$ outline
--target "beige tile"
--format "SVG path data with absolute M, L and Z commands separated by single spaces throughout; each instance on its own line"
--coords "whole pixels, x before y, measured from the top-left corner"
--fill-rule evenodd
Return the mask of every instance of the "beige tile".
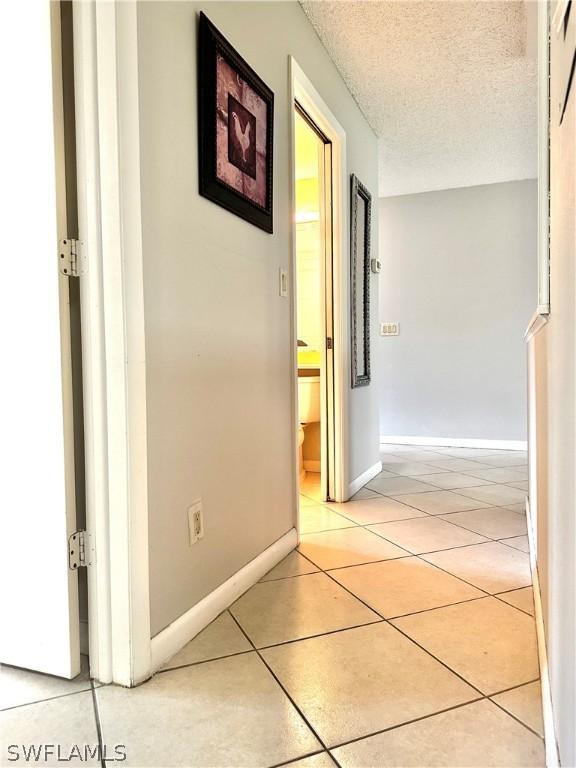
M 468 459 L 460 458 L 447 458 L 445 459 L 435 460 L 430 462 L 435 466 L 445 471 L 453 471 L 460 472 L 476 470 L 483 468 L 487 468 L 487 466 L 484 462 L 484 459 L 480 462 L 473 461 Z
M 427 474 L 441 473 L 443 471 L 433 466 L 422 462 L 401 462 L 397 463 L 383 464 L 383 468 L 387 469 L 397 475 L 406 476 L 415 476 Z
M 376 534 L 361 528 L 356 527 L 346 529 L 314 534 L 308 534 L 301 537 L 299 549 L 304 555 L 317 565 L 324 570 L 399 557 L 403 557 L 409 555 L 406 551 L 386 541 Z
M 318 573 L 309 575 L 256 584 L 230 607 L 231 612 L 257 647 L 276 644 L 379 620 L 378 616 L 340 587 L 327 574 Z
M 538 678 L 539 670 L 534 619 L 492 597 L 482 599 L 450 606 L 393 620 L 394 624 L 485 694 L 492 694 Z
M 514 504 L 509 504 L 503 506 L 506 508 L 516 512 L 520 514 L 526 514 L 526 498 L 522 502 Z
M 388 624 L 381 623 L 276 647 L 263 651 L 264 657 L 319 736 L 328 747 L 356 738 L 477 698 L 476 692 Z
M 507 506 L 511 504 L 518 504 L 525 501 L 526 493 L 518 489 L 513 488 L 509 486 L 500 484 L 461 489 L 461 494 L 473 499 L 488 503 L 489 505 L 498 506 Z
M 427 462 L 439 457 L 438 456 L 435 450 L 430 450 L 412 445 L 390 445 L 382 446 L 381 444 L 381 453 L 387 453 L 397 457 L 403 462 Z
M 287 555 L 281 562 L 267 573 L 260 581 L 268 581 L 277 579 L 286 578 L 317 572 L 318 568 L 304 557 L 298 552 L 294 550 Z
M 361 525 L 420 517 L 427 517 L 424 512 L 387 497 L 379 496 L 378 498 L 347 502 L 343 504 L 329 504 L 331 508 L 355 522 Z
M 460 512 L 442 516 L 443 520 L 449 522 L 493 539 L 518 536 L 526 533 L 526 517 L 509 510 L 497 507 L 484 509 Z
M 516 607 L 534 617 L 534 608 L 533 587 L 526 587 L 521 589 L 520 589 L 498 594 L 498 598 Z
M 509 538 L 506 538 L 501 541 L 501 543 L 519 550 L 527 554 L 529 553 L 529 542 L 527 534 L 526 535 Z
M 371 525 L 370 530 L 377 533 L 392 542 L 415 554 L 423 553 L 480 543 L 487 541 L 485 537 L 459 527 L 436 517 L 428 516 L 421 518 Z
M 40 673 L 0 664 L 0 710 L 53 698 L 80 691 L 91 690 L 87 656 L 81 656 L 81 673 L 76 678 L 69 680 Z
M 496 467 L 508 467 L 527 466 L 527 453 L 522 452 L 517 453 L 511 452 L 505 454 L 486 457 L 482 459 L 482 463 Z
M 387 618 L 443 606 L 475 598 L 482 597 L 483 593 L 460 580 L 430 565 L 415 557 L 410 557 L 337 570 L 332 572 L 333 577 L 346 588 Z
M 467 472 L 470 476 L 474 476 L 494 483 L 509 483 L 527 480 L 527 471 L 522 468 L 516 468 L 496 467 L 498 468 L 478 469 L 474 469 Z
M 355 494 L 351 497 L 350 501 L 361 500 L 372 498 L 380 498 L 383 496 L 377 492 L 365 487 L 363 487 Z
M 392 495 L 404 493 L 412 493 L 414 494 L 432 490 L 436 487 L 431 485 L 409 477 L 381 478 L 377 476 L 365 486 L 384 495 Z
M 376 477 L 382 479 L 389 478 L 393 478 L 397 476 L 397 474 L 392 467 L 400 466 L 402 463 L 397 464 L 392 462 L 390 467 L 383 467 Z
M 98 758 L 98 737 L 91 690 L 4 711 L 0 713 L 0 750 L 2 765 L 25 765 L 60 766 L 80 765 L 100 766 L 101 762 Z M 41 751 L 43 745 L 54 745 L 56 751 L 59 745 L 61 761 L 57 755 L 46 756 L 44 752 L 40 752 L 37 760 L 31 759 L 26 761 L 22 751 L 24 746 L 30 748 L 31 744 Z M 14 751 L 8 752 L 9 745 L 17 745 L 19 759 L 8 762 L 9 755 L 14 756 Z M 74 749 L 77 744 L 80 750 L 81 759 Z M 123 743 L 121 738 L 118 743 Z
M 330 756 L 328 752 L 321 752 L 321 753 L 292 762 L 286 765 L 286 768 L 336 768 L 336 765 Z
M 421 476 L 419 479 L 425 482 L 446 490 L 456 490 L 460 488 L 471 487 L 490 483 L 487 481 L 481 481 L 477 478 L 472 477 L 461 473 L 453 472 L 444 472 L 440 470 L 438 474 Z
M 406 450 L 399 452 L 399 454 L 404 462 L 423 462 L 430 463 L 440 458 L 436 452 L 432 450 L 420 449 L 414 446 L 405 446 Z
M 532 729 L 542 737 L 544 736 L 541 690 L 540 682 L 536 681 L 497 695 L 493 697 L 493 700 Z
M 309 498 L 319 501 L 321 500 L 321 496 L 320 473 L 306 472 L 306 475 L 304 479 L 300 484 L 300 492 Z
M 128 689 L 108 685 L 97 691 L 103 741 L 109 744 L 121 743 L 126 745 L 128 759 L 122 765 L 144 767 L 170 766 L 235 768 L 239 766 L 265 766 L 296 759 L 322 747 L 255 652 L 159 674 L 138 688 Z
M 483 461 L 483 457 L 498 455 L 499 451 L 492 449 L 462 448 L 450 447 L 443 448 L 436 448 L 435 450 L 444 454 L 448 457 L 461 458 L 465 458 Z
M 528 492 L 529 488 L 529 484 L 528 480 L 524 480 L 526 481 L 514 482 L 509 483 L 510 486 L 526 492 Z
M 226 656 L 251 650 L 252 647 L 227 611 L 219 616 L 164 665 L 162 669 L 168 669 Z
M 342 768 L 373 768 L 384 765 L 388 768 L 451 768 L 455 766 L 473 768 L 544 768 L 545 760 L 543 742 L 514 720 L 488 701 L 479 701 L 353 743 L 334 750 L 334 755 Z
M 352 521 L 340 515 L 329 508 L 324 506 L 308 506 L 300 509 L 299 524 L 301 533 L 306 533 L 317 532 L 342 528 L 351 527 L 356 524 Z
M 401 455 L 385 452 L 387 451 L 380 451 L 380 458 L 383 464 L 406 463 L 407 459 Z
M 300 493 L 299 498 L 299 503 L 300 507 L 307 506 L 315 506 L 319 504 L 319 503 L 316 499 L 310 498 Z
M 395 496 L 396 500 L 415 507 L 433 515 L 437 515 L 460 511 L 485 507 L 488 505 L 469 498 L 451 491 L 439 490 L 435 489 L 434 491 L 420 494 L 406 494 Z
M 476 586 L 492 594 L 531 585 L 531 575 L 528 556 L 523 553 L 505 546 L 498 542 L 490 542 L 469 547 L 422 555 L 424 559 Z

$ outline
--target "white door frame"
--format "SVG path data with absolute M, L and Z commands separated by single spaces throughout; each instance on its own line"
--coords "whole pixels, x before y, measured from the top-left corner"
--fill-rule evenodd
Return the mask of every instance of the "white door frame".
M 88 573 L 90 661 L 91 674 L 100 681 L 132 686 L 146 679 L 151 673 L 148 544 L 146 409 L 143 264 L 141 223 L 137 37 L 137 8 L 134 0 L 108 3 L 74 0 L 74 69 L 76 108 L 79 237 L 83 244 L 87 267 L 80 279 L 82 323 L 86 473 L 86 524 L 96 549 L 95 562 Z
M 334 484 L 335 501 L 345 501 L 348 497 L 348 476 L 349 470 L 347 456 L 348 420 L 348 324 L 349 286 L 345 206 L 347 197 L 346 152 L 346 135 L 343 128 L 295 59 L 289 56 L 290 84 L 291 178 L 292 213 L 296 211 L 295 146 L 295 129 L 294 106 L 297 102 L 332 145 L 332 254 L 334 294 L 333 298 L 334 332 L 333 338 L 334 356 L 334 446 L 335 451 Z M 299 469 L 297 460 L 299 423 L 298 414 L 297 359 L 296 239 L 292 225 L 293 238 L 291 271 L 292 362 L 293 378 L 293 453 L 295 460 L 294 483 L 296 506 L 298 510 Z

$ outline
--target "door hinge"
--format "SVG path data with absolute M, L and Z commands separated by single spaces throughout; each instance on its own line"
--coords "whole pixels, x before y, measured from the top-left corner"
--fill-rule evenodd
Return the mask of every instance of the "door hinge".
M 326 340 L 326 349 L 331 350 L 333 349 L 333 340 L 331 337 L 327 337 Z
M 70 277 L 78 277 L 85 273 L 85 258 L 83 254 L 83 242 L 72 238 L 66 238 L 59 241 L 59 270 L 61 274 Z
M 86 567 L 93 564 L 95 555 L 95 550 L 91 535 L 83 530 L 78 530 L 72 534 L 69 538 L 68 557 L 69 555 L 69 568 L 74 571 L 80 567 Z

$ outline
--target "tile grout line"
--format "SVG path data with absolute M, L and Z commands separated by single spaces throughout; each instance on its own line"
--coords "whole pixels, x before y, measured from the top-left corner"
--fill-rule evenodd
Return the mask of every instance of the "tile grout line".
M 29 701 L 0 709 L 0 713 L 20 709 L 49 701 L 52 701 L 67 697 L 89 692 L 92 690 L 91 681 L 89 681 L 88 687 L 77 691 L 72 691 L 54 696 L 49 696 L 45 698 L 32 701 Z
M 262 662 L 268 670 L 278 685 L 314 736 L 322 747 L 323 751 L 327 751 L 327 746 L 302 711 L 293 698 L 288 692 L 275 673 L 262 655 L 240 623 L 230 610 L 228 612 L 242 633 L 253 648 Z M 300 758 L 292 758 L 294 760 Z
M 477 687 L 470 683 L 458 673 L 453 670 L 444 662 L 439 659 L 433 654 L 422 646 L 419 643 L 393 624 L 378 611 L 373 608 L 365 601 L 352 593 L 345 585 L 339 584 L 336 579 L 332 579 L 350 594 L 379 616 L 381 617 L 384 622 L 404 636 L 407 639 L 455 675 L 467 685 L 482 695 L 484 695 Z M 333 578 L 327 571 L 326 573 L 329 577 Z
M 101 723 L 95 687 L 92 680 L 91 685 L 92 700 L 97 734 L 100 750 L 100 762 L 101 768 L 106 768 L 105 754 Z
M 528 730 L 536 736 L 542 741 L 545 739 L 539 734 L 531 727 L 518 718 L 515 714 L 506 709 L 492 698 L 489 695 L 488 699 L 496 706 L 502 711 Z M 499 694 L 492 694 L 492 696 L 501 695 Z
M 290 765 L 296 760 L 298 761 L 307 759 L 308 758 L 323 754 L 330 754 L 327 748 L 325 749 L 319 750 L 300 756 L 296 758 L 292 758 L 288 760 L 268 766 L 267 768 L 282 768 Z

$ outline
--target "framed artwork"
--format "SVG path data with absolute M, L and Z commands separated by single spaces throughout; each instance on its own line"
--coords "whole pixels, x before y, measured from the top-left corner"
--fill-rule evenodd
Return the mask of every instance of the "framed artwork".
M 273 232 L 273 130 L 274 94 L 209 20 L 204 13 L 200 13 L 198 62 L 199 128 L 199 180 L 200 194 L 269 233 Z
M 354 174 L 351 178 L 351 306 L 352 388 L 368 385 L 371 381 L 370 364 L 370 253 L 371 231 L 371 194 Z

